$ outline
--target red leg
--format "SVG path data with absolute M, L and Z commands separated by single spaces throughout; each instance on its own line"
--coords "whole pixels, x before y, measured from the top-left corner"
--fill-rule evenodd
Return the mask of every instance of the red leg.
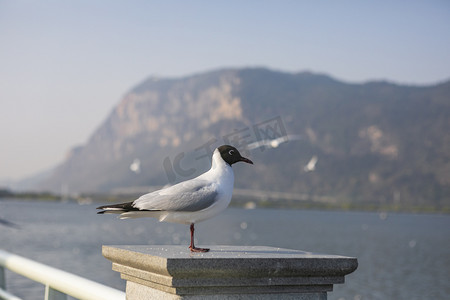
M 189 247 L 191 252 L 207 252 L 211 249 L 203 248 L 199 248 L 195 247 L 194 242 L 194 224 L 193 222 L 190 226 L 190 230 L 191 240 L 190 245 Z

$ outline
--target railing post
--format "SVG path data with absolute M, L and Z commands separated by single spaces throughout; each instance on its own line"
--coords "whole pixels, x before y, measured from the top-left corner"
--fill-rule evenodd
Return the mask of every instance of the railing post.
M 54 289 L 47 284 L 45 290 L 45 300 L 67 300 L 67 295 L 61 292 Z
M 0 289 L 6 290 L 6 276 L 4 267 L 0 266 Z

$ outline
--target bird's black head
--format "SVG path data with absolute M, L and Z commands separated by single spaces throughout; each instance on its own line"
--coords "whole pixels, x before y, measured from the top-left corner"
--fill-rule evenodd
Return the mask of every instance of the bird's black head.
M 251 160 L 241 156 L 241 155 L 238 150 L 234 147 L 229 145 L 223 145 L 219 147 L 218 148 L 222 158 L 225 162 L 231 166 L 233 164 L 241 161 L 246 163 L 253 164 Z

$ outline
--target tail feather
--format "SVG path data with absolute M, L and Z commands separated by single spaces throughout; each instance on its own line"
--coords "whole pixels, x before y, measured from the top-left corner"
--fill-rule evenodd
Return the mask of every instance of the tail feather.
M 102 210 L 96 213 L 99 214 L 120 214 L 130 212 L 141 212 L 146 211 L 144 212 L 153 211 L 160 211 L 158 210 L 154 210 L 140 209 L 133 206 L 134 201 L 130 202 L 122 203 L 118 204 L 106 205 L 98 207 L 96 208 Z
M 106 205 L 98 207 L 96 208 L 102 210 L 102 211 L 97 212 L 97 214 L 114 213 L 119 214 L 125 212 L 133 211 L 137 211 L 140 209 L 133 207 L 133 202 L 126 202 L 128 203 L 123 203 L 110 205 Z

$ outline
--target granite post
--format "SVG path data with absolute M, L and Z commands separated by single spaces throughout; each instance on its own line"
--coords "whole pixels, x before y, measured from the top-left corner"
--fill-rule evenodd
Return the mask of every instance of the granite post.
M 356 270 L 358 263 L 356 258 L 331 255 L 325 255 L 295 250 L 260 246 L 211 246 L 211 251 L 206 253 L 191 253 L 186 246 L 103 246 L 103 256 L 112 261 L 113 270 L 121 273 L 121 277 L 127 281 L 126 286 L 127 300 L 164 299 L 281 299 L 322 300 L 327 299 L 327 292 L 332 291 L 334 284 L 344 283 L 344 276 Z

